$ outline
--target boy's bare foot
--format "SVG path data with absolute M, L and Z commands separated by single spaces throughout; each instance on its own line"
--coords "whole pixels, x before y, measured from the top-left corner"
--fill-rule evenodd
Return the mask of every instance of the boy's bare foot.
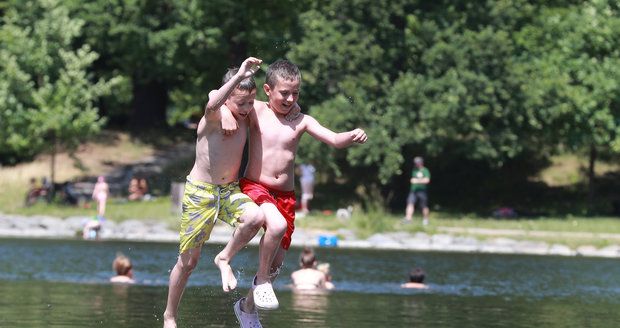
M 164 328 L 175 328 L 177 327 L 175 318 L 164 313 L 163 320 L 164 318 Z
M 233 271 L 228 261 L 222 259 L 221 260 L 218 253 L 214 260 L 215 265 L 221 270 L 222 287 L 225 292 L 228 292 L 235 289 L 237 285 L 237 281 Z

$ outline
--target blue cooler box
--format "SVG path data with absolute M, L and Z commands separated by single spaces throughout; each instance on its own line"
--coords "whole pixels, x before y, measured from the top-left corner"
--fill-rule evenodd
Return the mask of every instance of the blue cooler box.
M 318 240 L 318 245 L 321 247 L 336 247 L 338 243 L 338 237 L 334 235 L 319 235 Z

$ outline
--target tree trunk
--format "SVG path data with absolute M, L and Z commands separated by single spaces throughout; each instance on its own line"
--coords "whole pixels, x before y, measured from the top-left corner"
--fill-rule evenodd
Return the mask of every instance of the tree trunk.
M 50 170 L 51 170 L 50 175 L 50 180 L 47 186 L 42 185 L 42 187 L 47 189 L 47 193 L 45 196 L 47 203 L 50 203 L 54 198 L 56 190 L 55 185 L 55 173 L 57 146 L 57 139 L 54 133 L 51 134 L 52 141 Z
M 50 176 L 50 185 L 54 185 L 55 180 L 55 176 L 56 152 L 57 150 L 56 139 L 54 135 L 52 135 L 52 143 L 51 156 L 50 171 L 51 169 Z
M 155 81 L 151 81 L 144 84 L 134 82 L 133 89 L 132 112 L 130 122 L 131 128 L 137 130 L 143 128 L 154 128 L 166 126 L 166 110 L 168 102 L 168 95 L 166 87 L 163 83 Z
M 597 155 L 596 147 L 592 144 L 590 147 L 589 159 L 588 176 L 588 195 L 587 200 L 588 212 L 589 216 L 594 214 L 594 207 L 595 185 L 595 163 Z

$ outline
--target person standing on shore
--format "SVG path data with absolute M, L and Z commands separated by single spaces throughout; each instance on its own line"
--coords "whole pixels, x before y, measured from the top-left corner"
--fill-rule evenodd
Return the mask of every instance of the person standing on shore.
M 99 176 L 93 190 L 92 199 L 96 201 L 97 205 L 97 215 L 102 218 L 105 217 L 106 204 L 109 193 L 109 185 L 105 180 L 105 176 Z
M 309 163 L 299 164 L 301 191 L 302 191 L 301 198 L 301 212 L 304 216 L 309 213 L 309 201 L 313 199 L 313 193 L 315 180 L 315 176 L 316 168 L 311 164 Z
M 422 157 L 418 156 L 413 159 L 415 167 L 412 172 L 410 181 L 411 185 L 409 194 L 407 200 L 406 212 L 405 217 L 405 222 L 408 223 L 412 222 L 413 215 L 415 210 L 415 203 L 417 202 L 422 209 L 423 219 L 423 224 L 428 225 L 429 211 L 428 204 L 427 187 L 430 182 L 431 175 L 429 170 L 424 165 L 424 161 Z

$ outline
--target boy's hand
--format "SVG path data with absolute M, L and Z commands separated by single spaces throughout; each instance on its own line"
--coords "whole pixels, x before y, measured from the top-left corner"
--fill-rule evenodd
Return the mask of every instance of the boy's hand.
M 301 112 L 301 110 L 300 106 L 296 103 L 295 103 L 289 112 L 285 117 L 286 120 L 290 122 L 294 121 L 296 119 L 300 116 Z
M 243 78 L 247 78 L 252 76 L 260 69 L 260 65 L 263 61 L 259 59 L 254 57 L 249 57 L 242 63 L 239 69 L 239 73 L 242 74 Z
M 232 113 L 226 106 L 222 106 L 220 110 L 221 118 L 221 123 L 222 133 L 225 135 L 231 135 L 237 131 L 238 127 L 238 123 L 236 119 L 234 117 Z
M 362 144 L 366 142 L 367 140 L 367 136 L 364 130 L 358 128 L 351 131 L 350 132 L 352 139 L 353 142 Z

